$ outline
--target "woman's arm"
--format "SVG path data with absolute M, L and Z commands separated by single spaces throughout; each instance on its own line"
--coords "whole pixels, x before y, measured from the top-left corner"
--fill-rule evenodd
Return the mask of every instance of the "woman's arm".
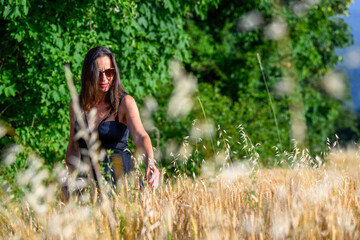
M 74 137 L 75 119 L 74 113 L 72 105 L 72 101 L 71 100 L 69 106 L 70 126 L 70 134 L 69 141 L 66 153 L 66 157 L 65 161 L 68 168 L 69 173 L 71 174 L 75 170 L 80 157 L 80 153 L 78 144 Z
M 125 113 L 125 120 L 136 147 L 145 154 L 146 171 L 145 176 L 145 180 L 151 179 L 147 183 L 152 184 L 152 188 L 155 189 L 158 187 L 159 176 L 159 172 L 155 165 L 152 146 L 151 141 L 149 136 L 145 130 L 141 121 L 139 111 L 136 104 L 135 100 L 130 96 L 126 95 L 123 99 L 121 104 L 120 111 Z

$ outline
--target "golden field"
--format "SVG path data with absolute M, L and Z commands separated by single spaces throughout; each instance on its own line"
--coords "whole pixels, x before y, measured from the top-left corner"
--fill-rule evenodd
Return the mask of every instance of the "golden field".
M 35 160 L 29 168 L 18 179 L 20 186 L 25 180 L 27 188 L 22 202 L 15 200 L 7 193 L 5 183 L 1 194 L 0 219 L 0 234 L 3 239 L 358 239 L 360 231 L 360 204 L 359 159 L 357 150 L 350 150 L 343 152 L 339 150 L 328 155 L 324 164 L 314 168 L 305 163 L 295 165 L 291 168 L 268 169 L 256 168 L 249 168 L 245 165 L 227 166 L 213 175 L 194 179 L 185 176 L 163 181 L 158 190 L 154 191 L 147 187 L 141 191 L 134 185 L 127 184 L 128 178 L 118 185 L 118 190 L 94 205 L 89 194 L 81 202 L 73 196 L 66 204 L 60 200 L 60 189 L 57 183 L 45 180 L 50 176 L 48 171 L 41 168 L 41 164 Z

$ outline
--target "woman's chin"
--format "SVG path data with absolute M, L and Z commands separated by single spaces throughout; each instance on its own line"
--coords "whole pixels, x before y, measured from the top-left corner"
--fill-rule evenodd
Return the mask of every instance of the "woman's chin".
M 108 92 L 109 90 L 109 86 L 107 85 L 105 86 L 99 86 L 98 90 L 99 88 L 99 92 Z

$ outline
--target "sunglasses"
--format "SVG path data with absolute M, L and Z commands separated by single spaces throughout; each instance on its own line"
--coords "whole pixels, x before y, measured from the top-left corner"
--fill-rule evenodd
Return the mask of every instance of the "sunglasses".
M 103 77 L 103 73 L 105 73 L 106 78 L 109 79 L 113 77 L 115 73 L 115 69 L 114 68 L 110 68 L 108 69 L 107 69 L 103 71 L 99 71 L 99 79 L 102 79 Z

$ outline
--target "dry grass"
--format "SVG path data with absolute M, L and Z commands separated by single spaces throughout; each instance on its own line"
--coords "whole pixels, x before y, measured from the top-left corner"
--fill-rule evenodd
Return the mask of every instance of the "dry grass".
M 330 154 L 327 165 L 319 168 L 277 169 L 260 169 L 253 171 L 247 171 L 242 168 L 227 169 L 224 174 L 217 174 L 210 178 L 193 180 L 186 177 L 178 177 L 173 183 L 167 182 L 162 184 L 155 193 L 148 188 L 141 192 L 128 184 L 120 184 L 118 191 L 109 200 L 94 205 L 90 202 L 77 202 L 74 197 L 65 205 L 58 200 L 58 194 L 54 194 L 55 184 L 40 185 L 27 193 L 23 201 L 19 203 L 11 199 L 9 195 L 2 191 L 0 211 L 0 234 L 3 238 L 30 239 L 135 239 L 162 239 L 166 238 L 181 239 L 304 239 L 358 239 L 360 228 L 360 207 L 359 166 L 357 151 L 348 151 Z M 39 167 L 37 174 L 42 172 Z M 229 177 L 232 173 L 236 177 Z

